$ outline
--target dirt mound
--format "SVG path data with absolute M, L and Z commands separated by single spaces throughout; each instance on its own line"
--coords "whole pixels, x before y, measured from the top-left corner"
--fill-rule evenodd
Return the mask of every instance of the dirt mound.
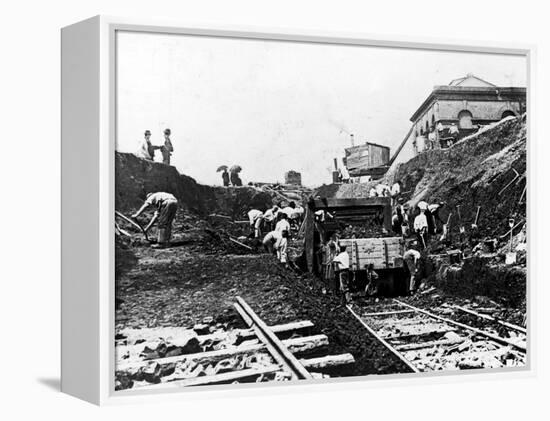
M 115 159 L 115 205 L 117 210 L 124 212 L 132 211 L 140 207 L 149 192 L 164 191 L 175 195 L 184 209 L 201 215 L 212 213 L 221 213 L 236 219 L 243 219 L 252 206 L 264 210 L 271 206 L 272 200 L 270 195 L 255 187 L 217 187 L 198 184 L 193 178 L 179 173 L 175 167 L 138 158 L 134 154 L 116 152 Z
M 453 212 L 451 227 L 458 232 L 459 223 L 456 208 L 459 204 L 463 224 L 469 226 L 474 222 L 478 205 L 481 207 L 478 223 L 480 236 L 492 236 L 504 234 L 508 229 L 508 218 L 513 217 L 519 220 L 526 217 L 526 207 L 524 202 L 519 202 L 526 184 L 526 130 L 524 118 L 516 118 L 504 121 L 483 132 L 464 139 L 449 149 L 426 151 L 400 166 L 395 173 L 395 180 L 401 182 L 405 201 L 412 205 L 424 200 L 430 203 L 445 201 L 446 205 L 441 214 L 442 219 L 447 218 L 449 212 Z M 514 180 L 517 171 L 520 176 Z

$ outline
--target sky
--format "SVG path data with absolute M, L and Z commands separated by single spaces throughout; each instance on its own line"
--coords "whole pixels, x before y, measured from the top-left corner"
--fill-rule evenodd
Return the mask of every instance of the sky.
M 172 163 L 178 170 L 204 184 L 219 185 L 222 177 L 216 172 L 217 166 L 239 164 L 243 169 L 241 176 L 244 182 L 283 182 L 286 170 L 301 172 L 303 184 L 311 187 L 331 182 L 333 158 L 344 156 L 344 148 L 351 146 L 349 133 L 354 133 L 356 145 L 368 141 L 390 146 L 390 157 L 411 126 L 410 117 L 436 85 L 447 85 L 451 80 L 471 73 L 499 86 L 525 86 L 527 70 L 525 57 L 394 48 L 333 45 L 291 42 L 128 32 L 119 32 L 117 36 L 117 151 L 135 152 L 146 128 L 152 131 L 152 144 L 163 144 L 163 128 L 171 128 L 173 148 Z M 405 160 L 413 156 L 407 145 L 398 160 Z

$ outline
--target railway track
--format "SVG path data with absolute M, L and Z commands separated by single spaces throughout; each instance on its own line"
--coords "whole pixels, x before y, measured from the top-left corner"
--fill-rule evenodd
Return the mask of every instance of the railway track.
M 358 319 L 365 329 L 405 364 L 411 372 L 425 372 L 445 370 L 461 370 L 465 369 L 509 367 L 525 365 L 527 356 L 526 333 L 525 328 L 490 318 L 501 329 L 506 329 L 508 337 L 500 336 L 497 330 L 489 328 L 480 328 L 454 320 L 449 316 L 458 312 L 464 312 L 474 319 L 485 319 L 489 317 L 461 307 L 438 307 L 428 311 L 395 299 L 380 311 L 368 312 L 365 307 L 359 309 L 348 306 L 348 310 Z
M 355 361 L 351 354 L 327 355 L 328 337 L 322 334 L 308 335 L 314 325 L 308 320 L 272 326 L 268 326 L 241 297 L 236 297 L 235 308 L 248 328 L 225 331 L 205 332 L 193 337 L 189 329 L 175 328 L 176 332 L 161 333 L 165 336 L 160 342 L 156 339 L 146 341 L 141 338 L 131 340 L 131 344 L 117 346 L 117 361 L 116 374 L 118 390 L 137 389 L 175 388 L 193 386 L 251 382 L 305 380 L 328 377 L 338 373 L 344 367 L 352 367 Z M 190 343 L 196 344 L 194 348 L 189 346 Z

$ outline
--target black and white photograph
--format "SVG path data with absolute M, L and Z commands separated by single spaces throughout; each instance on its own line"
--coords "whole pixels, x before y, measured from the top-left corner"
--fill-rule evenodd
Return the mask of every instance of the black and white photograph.
M 392 375 L 402 378 L 440 374 L 525 370 L 529 365 L 528 311 L 527 128 L 529 120 L 527 56 L 520 54 L 350 44 L 335 42 L 306 42 L 231 36 L 192 35 L 118 30 L 115 39 L 115 238 L 114 389 L 119 392 L 265 383 L 361 378 L 365 381 Z

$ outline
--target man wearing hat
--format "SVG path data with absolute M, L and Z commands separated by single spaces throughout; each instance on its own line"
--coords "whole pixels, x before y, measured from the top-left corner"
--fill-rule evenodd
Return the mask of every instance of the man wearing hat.
M 170 156 L 174 149 L 170 139 L 171 131 L 168 127 L 164 131 L 164 136 L 165 140 L 163 145 L 160 148 L 162 155 L 163 159 L 163 163 L 167 165 L 170 165 Z
M 145 130 L 144 135 L 144 139 L 140 142 L 138 150 L 136 155 L 140 158 L 152 161 L 154 160 L 154 156 L 155 150 L 159 148 L 155 146 L 151 143 L 150 138 L 151 134 L 150 130 Z

